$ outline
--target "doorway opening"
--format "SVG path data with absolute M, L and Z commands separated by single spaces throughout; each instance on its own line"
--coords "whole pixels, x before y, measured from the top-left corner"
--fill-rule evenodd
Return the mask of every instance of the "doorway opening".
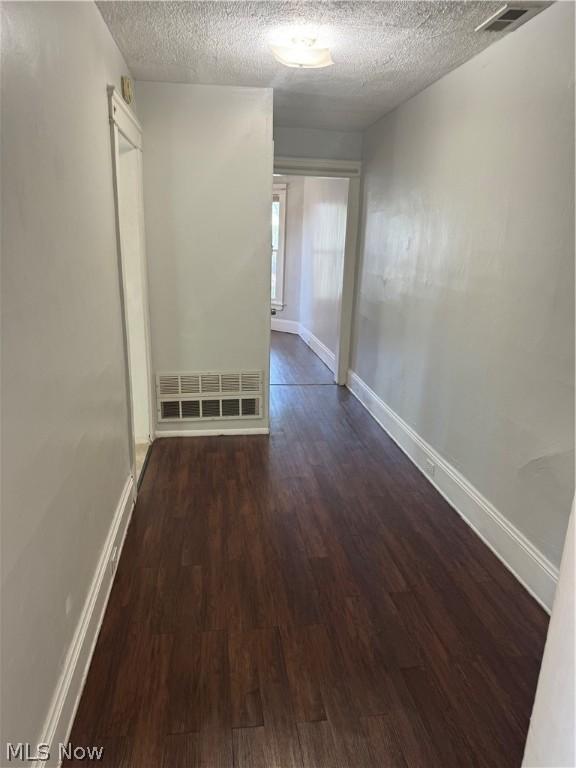
M 118 244 L 125 350 L 126 377 L 129 408 L 130 459 L 135 485 L 141 480 L 153 434 L 153 396 L 150 353 L 147 278 L 145 257 L 142 170 L 142 136 L 140 127 L 134 116 L 112 91 L 110 102 L 114 175 L 117 221 L 117 240 Z
M 336 380 L 336 356 L 338 344 L 339 320 L 345 248 L 349 178 L 294 175 L 276 175 L 273 187 L 272 219 L 271 302 L 272 309 L 271 332 L 271 384 L 334 384 Z
M 271 300 L 271 338 L 270 385 L 308 385 L 345 384 L 348 370 L 355 268 L 358 213 L 360 164 L 355 162 L 276 158 L 274 171 L 272 209 Z

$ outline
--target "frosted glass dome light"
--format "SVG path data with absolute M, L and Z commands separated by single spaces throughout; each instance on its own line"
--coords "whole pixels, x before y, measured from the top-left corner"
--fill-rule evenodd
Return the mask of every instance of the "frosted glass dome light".
M 334 63 L 332 59 L 330 49 L 326 47 L 319 46 L 316 38 L 310 37 L 293 37 L 287 44 L 281 45 L 271 45 L 271 49 L 276 60 L 280 63 L 286 66 L 300 68 L 321 68 L 329 66 Z

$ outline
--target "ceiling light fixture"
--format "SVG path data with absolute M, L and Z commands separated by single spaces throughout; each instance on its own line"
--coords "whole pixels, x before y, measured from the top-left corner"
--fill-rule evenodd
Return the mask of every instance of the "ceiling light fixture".
M 285 66 L 299 68 L 323 68 L 333 64 L 330 49 L 321 45 L 315 37 L 305 36 L 295 36 L 287 40 L 285 44 L 277 45 L 271 45 L 271 49 L 276 60 Z

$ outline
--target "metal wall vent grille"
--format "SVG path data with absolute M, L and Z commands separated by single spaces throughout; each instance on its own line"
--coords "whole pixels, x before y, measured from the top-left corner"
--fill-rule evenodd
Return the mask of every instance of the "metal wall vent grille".
M 224 399 L 221 401 L 222 409 L 222 416 L 230 418 L 231 417 L 236 417 L 240 415 L 240 399 Z
M 183 394 L 196 394 L 200 392 L 200 377 L 196 375 L 190 376 L 180 376 L 180 392 Z
M 161 378 L 160 383 L 160 394 L 165 395 L 171 395 L 179 393 L 179 378 L 176 376 L 166 376 Z
M 482 23 L 476 27 L 475 31 L 496 32 L 507 32 L 515 29 L 548 6 L 550 2 L 543 2 L 541 3 L 531 3 L 524 6 L 520 4 L 506 4 Z
M 185 400 L 181 402 L 181 418 L 186 419 L 196 419 L 200 417 L 200 401 L 196 400 Z
M 262 412 L 263 372 L 259 371 L 239 371 L 241 372 L 175 373 L 158 374 L 156 380 L 158 421 L 179 421 L 248 418 L 261 418 Z
M 163 401 L 161 404 L 161 419 L 169 419 L 180 418 L 180 401 Z
M 258 399 L 254 398 L 246 398 L 241 401 L 242 405 L 242 416 L 253 416 L 257 415 L 258 409 Z

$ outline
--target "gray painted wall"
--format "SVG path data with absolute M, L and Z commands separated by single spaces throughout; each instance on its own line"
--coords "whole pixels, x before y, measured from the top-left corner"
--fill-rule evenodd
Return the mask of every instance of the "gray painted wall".
M 128 70 L 94 3 L 2 3 L 2 393 L 2 527 L 1 531 L 2 561 L 2 736 L 14 742 L 38 740 L 114 514 L 129 473 L 128 428 L 106 84 L 120 85 L 120 76 Z
M 364 144 L 363 233 L 353 341 L 352 369 L 399 415 L 456 468 L 556 566 L 559 562 L 573 495 L 574 352 L 574 8 L 572 3 L 558 3 L 385 117 L 367 131 Z
M 320 159 L 355 160 L 361 159 L 362 153 L 362 133 L 357 131 L 338 131 L 307 128 L 285 127 L 274 125 L 274 153 L 276 157 L 298 157 Z
M 269 366 L 271 209 L 273 169 L 272 117 L 272 93 L 271 89 L 137 82 L 137 94 L 144 135 L 143 158 L 147 261 L 148 259 L 153 373 L 258 369 L 267 372 Z M 266 419 L 160 424 L 158 430 L 267 427 Z

